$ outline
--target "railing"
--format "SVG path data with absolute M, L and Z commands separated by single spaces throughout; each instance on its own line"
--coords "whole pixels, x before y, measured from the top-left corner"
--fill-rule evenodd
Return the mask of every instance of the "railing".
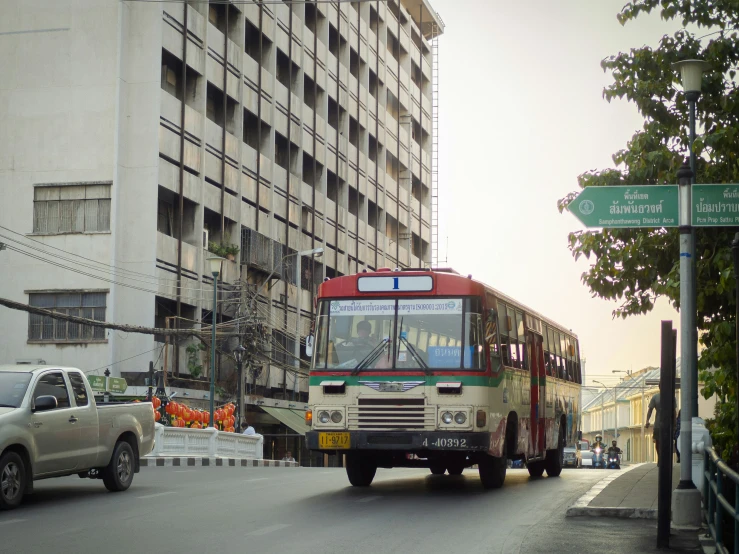
M 711 534 L 716 544 L 716 549 L 720 554 L 739 553 L 739 474 L 730 468 L 726 463 L 721 460 L 714 449 L 706 446 L 705 452 L 703 493 L 704 497 L 706 520 Z M 728 549 L 724 541 L 726 519 L 733 519 L 734 525 L 733 550 Z M 734 489 L 734 502 L 733 506 L 725 494 L 733 482 Z
M 263 459 L 263 435 L 249 435 L 221 432 L 213 428 L 200 429 L 180 428 L 155 424 L 155 446 L 149 456 L 198 456 Z

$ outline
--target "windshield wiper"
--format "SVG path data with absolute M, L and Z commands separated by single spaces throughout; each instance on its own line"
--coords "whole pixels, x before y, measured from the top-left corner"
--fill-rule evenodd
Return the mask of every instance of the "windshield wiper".
M 0 408 L 15 408 L 18 407 L 13 405 L 7 404 L 0 404 Z
M 400 341 L 403 342 L 413 357 L 420 365 L 424 370 L 427 375 L 431 375 L 431 370 L 427 364 L 413 345 L 409 342 L 405 336 L 401 333 L 400 337 Z
M 356 366 L 350 375 L 356 375 L 369 364 L 373 363 L 384 349 L 385 345 L 389 342 L 389 338 L 383 338 L 378 345 L 375 346 Z

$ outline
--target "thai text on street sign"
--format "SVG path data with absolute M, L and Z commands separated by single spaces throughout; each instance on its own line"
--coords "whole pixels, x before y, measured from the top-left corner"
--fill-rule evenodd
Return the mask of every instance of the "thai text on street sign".
M 107 378 L 107 387 L 106 384 L 106 377 L 102 376 L 90 375 L 88 379 L 90 386 L 93 391 L 102 392 L 124 393 L 127 389 L 127 381 L 123 378 L 111 377 Z
M 654 185 L 652 186 L 619 186 L 587 187 L 569 204 L 568 209 L 584 224 L 589 227 L 623 228 L 678 227 L 678 185 Z
M 702 184 L 692 186 L 692 200 L 691 215 L 692 225 L 697 227 L 714 226 L 739 226 L 739 184 Z
M 100 376 L 90 375 L 88 377 L 88 381 L 92 390 L 95 391 L 105 391 L 105 376 Z
M 127 383 L 124 378 L 120 378 L 110 377 L 108 381 L 108 391 L 116 393 L 124 393 L 127 388 Z

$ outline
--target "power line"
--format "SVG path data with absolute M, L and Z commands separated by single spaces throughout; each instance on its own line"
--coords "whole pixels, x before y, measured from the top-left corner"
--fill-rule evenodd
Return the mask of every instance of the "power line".
M 0 297 L 0 305 L 16 310 L 24 311 L 32 314 L 89 326 L 118 330 L 134 333 L 153 335 L 188 336 L 196 336 L 200 334 L 199 330 L 185 329 L 163 329 L 112 323 L 65 314 L 38 307 L 28 305 Z
M 150 350 L 137 354 L 121 360 L 116 361 L 94 369 L 82 372 L 85 374 L 98 371 L 102 369 L 108 368 L 121 363 L 143 355 L 147 354 L 156 350 L 161 347 L 157 346 Z

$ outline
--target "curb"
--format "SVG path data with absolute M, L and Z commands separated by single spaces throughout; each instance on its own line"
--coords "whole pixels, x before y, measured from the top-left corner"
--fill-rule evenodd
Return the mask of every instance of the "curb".
M 634 464 L 623 468 L 620 472 L 610 475 L 600 481 L 590 489 L 587 493 L 582 496 L 571 506 L 566 511 L 566 517 L 580 517 L 584 516 L 601 517 L 628 518 L 653 519 L 657 519 L 657 511 L 650 508 L 591 507 L 589 506 L 590 502 L 595 498 L 613 481 L 624 475 L 624 474 L 645 464 Z
M 149 468 L 160 467 L 284 467 L 288 468 L 299 467 L 298 462 L 290 462 L 278 460 L 250 459 L 214 457 L 145 457 L 140 459 L 140 466 Z
M 583 516 L 594 517 L 605 517 L 625 519 L 644 519 L 657 520 L 657 510 L 650 508 L 632 508 L 610 507 L 579 507 L 571 506 L 566 513 L 566 517 L 579 517 Z

